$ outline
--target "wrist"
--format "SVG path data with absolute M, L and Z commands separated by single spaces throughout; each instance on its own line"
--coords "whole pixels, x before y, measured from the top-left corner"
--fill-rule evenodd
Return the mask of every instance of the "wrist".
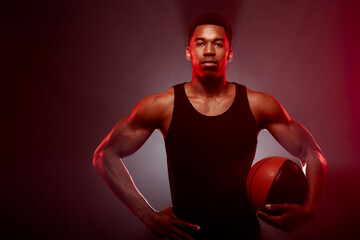
M 312 219 L 315 217 L 316 210 L 316 206 L 313 204 L 306 204 L 304 205 L 305 211 L 311 220 Z
M 307 211 L 311 212 L 315 212 L 317 208 L 317 204 L 312 200 L 311 199 L 309 196 L 303 205 Z
M 158 211 L 155 210 L 151 208 L 146 211 L 145 211 L 138 215 L 139 219 L 146 225 L 149 225 L 150 222 L 153 221 L 153 220 L 158 212 Z

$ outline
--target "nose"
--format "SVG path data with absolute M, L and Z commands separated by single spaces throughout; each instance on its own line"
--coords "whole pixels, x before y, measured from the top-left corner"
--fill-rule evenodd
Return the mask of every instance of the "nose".
M 215 55 L 215 51 L 214 47 L 212 43 L 207 43 L 204 50 L 204 56 L 213 56 Z

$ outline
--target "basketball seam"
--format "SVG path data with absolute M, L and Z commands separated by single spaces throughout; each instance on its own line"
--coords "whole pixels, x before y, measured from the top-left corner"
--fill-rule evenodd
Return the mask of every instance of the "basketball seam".
M 257 172 L 264 163 L 273 158 L 275 157 L 269 157 L 269 158 L 258 166 L 255 170 L 250 182 L 249 190 L 249 194 L 248 194 L 250 199 L 249 199 L 251 204 L 254 210 L 255 209 L 256 211 L 252 198 L 252 193 L 251 191 L 252 187 L 252 183 L 255 176 Z
M 270 185 L 272 186 L 277 183 L 282 172 L 283 170 L 284 172 L 284 163 L 291 160 L 286 159 L 282 164 L 281 164 L 281 165 L 278 171 L 277 170 L 277 174 L 276 176 L 273 180 L 272 184 Z M 265 200 L 267 203 L 268 201 L 269 195 L 271 191 L 272 188 L 270 188 L 269 192 Z
M 287 161 L 291 161 L 289 160 L 285 160 L 282 164 L 278 171 L 276 176 L 273 181 L 273 184 L 277 182 L 279 178 L 280 174 L 281 176 L 282 171 L 284 171 L 284 165 Z
M 275 177 L 273 182 L 272 185 L 277 183 L 279 180 L 279 178 L 283 171 L 285 171 L 284 169 L 286 164 L 288 163 L 293 164 L 294 167 L 295 165 L 296 170 L 302 173 L 302 174 L 305 178 L 306 184 L 307 182 L 307 180 L 305 176 L 302 171 L 301 167 L 299 166 L 293 161 L 289 159 L 286 159 L 282 164 L 277 173 L 277 176 Z M 304 200 L 301 204 L 304 204 L 306 197 L 306 196 L 308 189 L 308 185 L 305 186 L 306 190 L 304 191 L 306 191 L 304 195 L 305 195 Z M 269 194 L 266 199 L 266 201 L 268 200 L 269 196 Z M 271 188 L 269 193 L 270 194 L 272 189 Z

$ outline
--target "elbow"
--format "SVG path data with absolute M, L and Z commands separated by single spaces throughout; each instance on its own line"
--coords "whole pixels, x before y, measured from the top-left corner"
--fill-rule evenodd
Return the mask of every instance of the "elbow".
M 103 155 L 101 150 L 100 152 L 96 150 L 93 156 L 93 165 L 96 170 L 99 168 L 102 158 L 100 157 Z
M 320 151 L 314 151 L 314 154 L 319 161 L 320 166 L 321 164 L 322 169 L 326 175 L 327 169 L 327 163 L 325 158 L 322 152 Z
M 101 162 L 103 161 L 104 155 L 104 151 L 108 148 L 107 139 L 106 137 L 97 148 L 94 153 L 93 156 L 93 165 L 95 168 L 96 170 L 100 165 L 101 167 Z
M 107 149 L 105 144 L 101 143 L 95 151 L 93 155 L 93 164 L 94 168 L 98 171 L 98 170 L 101 166 L 103 161 L 104 161 L 104 154 L 106 150 Z
M 100 150 L 102 151 L 95 151 L 93 158 L 93 165 L 96 172 L 101 176 L 103 176 L 106 170 L 106 166 L 105 162 L 106 160 L 106 156 L 104 156 L 104 150 Z
M 112 159 L 117 158 L 117 156 L 111 149 L 107 148 L 98 148 L 95 152 L 93 158 L 93 165 L 97 173 L 103 173 L 105 170 L 105 166 L 112 162 Z
M 108 144 L 109 136 L 107 136 L 100 144 L 96 149 L 93 155 L 93 165 L 95 168 L 96 169 L 100 166 L 104 156 L 104 151 L 108 148 Z

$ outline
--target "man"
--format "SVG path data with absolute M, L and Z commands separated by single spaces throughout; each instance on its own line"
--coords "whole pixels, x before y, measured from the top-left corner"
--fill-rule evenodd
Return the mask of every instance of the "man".
M 219 14 L 204 14 L 195 19 L 189 30 L 189 45 L 186 49 L 186 58 L 192 62 L 192 77 L 191 82 L 179 84 L 163 92 L 149 96 L 139 102 L 131 114 L 119 122 L 103 141 L 95 152 L 93 161 L 96 170 L 114 193 L 147 227 L 154 235 L 161 239 L 261 239 L 259 224 L 256 215 L 267 223 L 285 231 L 291 231 L 310 221 L 313 217 L 325 183 L 326 173 L 326 162 L 321 151 L 307 130 L 297 122 L 291 119 L 279 103 L 270 95 L 248 89 L 244 86 L 226 81 L 226 66 L 233 56 L 231 47 L 232 33 L 231 26 Z M 267 129 L 286 150 L 306 164 L 306 172 L 309 188 L 305 205 L 287 204 L 274 204 L 267 206 L 268 210 L 281 210 L 285 213 L 280 216 L 272 216 L 260 211 L 255 213 L 251 208 L 245 193 L 245 181 L 255 153 L 258 133 L 262 129 Z M 139 149 L 155 129 L 159 129 L 164 136 L 168 161 L 169 176 L 173 206 L 160 211 L 155 211 L 137 190 L 121 159 L 132 154 Z

